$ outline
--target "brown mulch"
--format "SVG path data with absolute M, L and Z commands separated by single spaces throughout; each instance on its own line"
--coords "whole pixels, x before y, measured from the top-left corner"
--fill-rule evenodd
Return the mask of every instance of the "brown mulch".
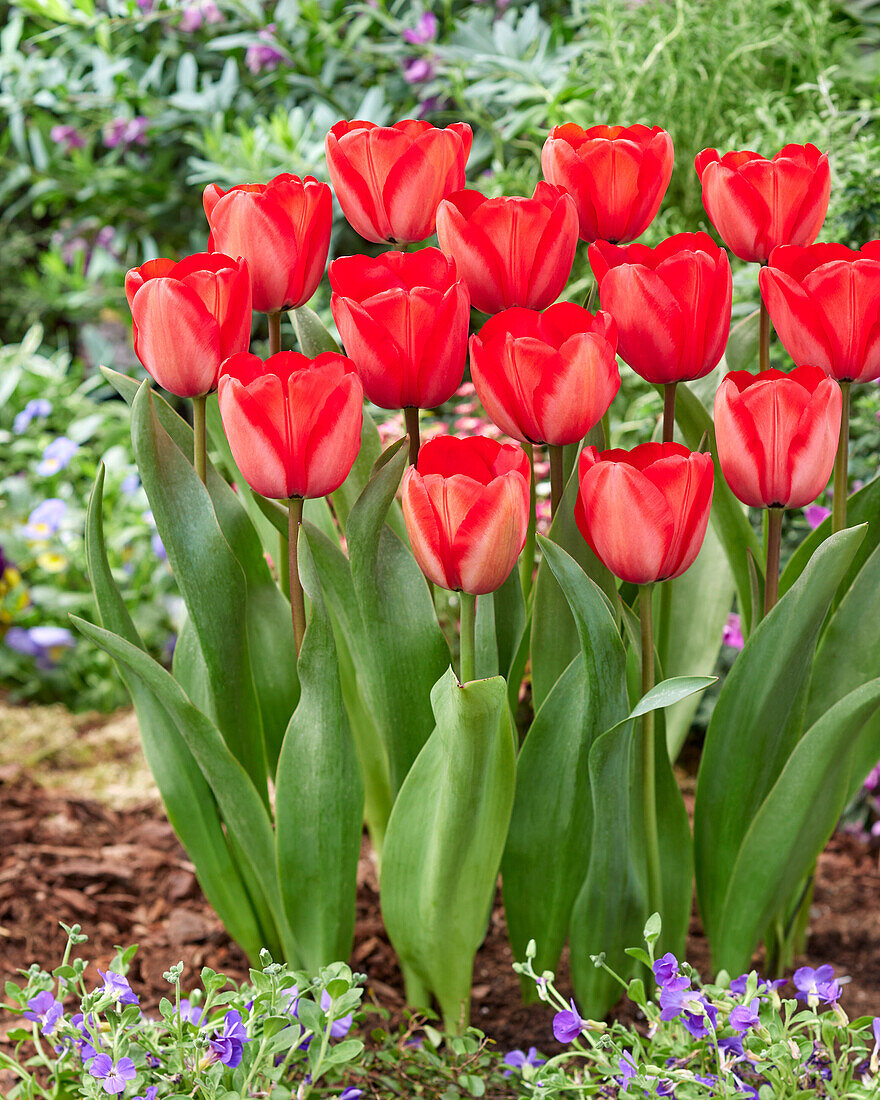
M 129 977 L 147 1007 L 169 992 L 162 973 L 180 959 L 188 966 L 183 982 L 195 982 L 203 964 L 241 981 L 248 974 L 244 954 L 229 940 L 201 892 L 190 862 L 155 802 L 117 810 L 87 798 L 35 786 L 19 769 L 0 769 L 0 978 L 7 980 L 34 961 L 49 970 L 59 963 L 66 938 L 57 921 L 81 924 L 90 941 L 81 952 L 91 961 L 86 975 L 97 981 L 96 967 L 107 968 L 117 945 L 140 944 Z M 876 857 L 856 838 L 838 834 L 819 861 L 808 959 L 801 960 L 815 966 L 828 961 L 851 978 L 842 1004 L 851 1016 L 880 1014 L 880 877 Z M 522 1006 L 506 938 L 502 910 L 496 905 L 488 938 L 475 961 L 473 1019 L 503 1050 L 531 1045 L 552 1050 L 551 1015 L 543 1005 Z M 367 975 L 368 994 L 399 1020 L 403 1005 L 401 977 L 382 926 L 374 870 L 366 842 L 360 863 L 356 935 L 352 964 Z M 708 949 L 695 919 L 687 959 L 708 973 Z M 559 973 L 560 988 L 568 990 L 565 959 Z

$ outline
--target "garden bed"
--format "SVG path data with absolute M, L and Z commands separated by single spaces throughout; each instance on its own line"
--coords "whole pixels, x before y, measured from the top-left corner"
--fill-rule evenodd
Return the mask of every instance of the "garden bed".
M 80 923 L 90 939 L 88 953 L 93 966 L 108 967 L 116 945 L 140 944 L 130 977 L 148 1011 L 169 991 L 162 972 L 179 959 L 185 962 L 184 986 L 205 965 L 242 981 L 248 976 L 244 954 L 231 942 L 199 889 L 192 866 L 168 824 L 135 742 L 136 728 L 127 711 L 101 720 L 70 716 L 61 708 L 4 708 L 0 716 L 0 730 L 54 729 L 53 750 L 39 771 L 45 786 L 37 786 L 8 735 L 0 757 L 0 833 L 5 841 L 0 859 L 0 973 L 5 980 L 34 962 L 48 968 L 57 964 L 67 938 L 57 922 Z M 859 838 L 837 833 L 819 860 L 808 954 L 800 961 L 815 966 L 830 962 L 838 973 L 851 977 L 841 1004 L 851 1017 L 880 1014 L 880 877 L 876 856 Z M 472 1019 L 503 1050 L 534 1045 L 546 1051 L 559 1049 L 552 1037 L 552 1015 L 543 1005 L 522 1006 L 500 903 L 495 906 L 488 936 L 476 959 Z M 367 975 L 367 1004 L 375 1001 L 400 1020 L 403 1008 L 402 980 L 382 923 L 374 867 L 365 839 L 359 864 L 357 921 L 352 964 Z M 692 919 L 687 958 L 708 978 L 708 950 L 696 918 Z M 567 973 L 563 962 L 559 988 L 568 993 Z

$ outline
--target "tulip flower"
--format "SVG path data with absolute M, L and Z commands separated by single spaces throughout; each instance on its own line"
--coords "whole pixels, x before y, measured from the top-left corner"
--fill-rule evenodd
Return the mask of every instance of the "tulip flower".
M 328 270 L 332 288 L 331 309 L 347 354 L 354 362 L 368 400 L 384 409 L 405 408 L 413 460 L 418 451 L 418 408 L 434 408 L 450 399 L 462 381 L 466 353 L 470 300 L 466 286 L 457 273 L 455 263 L 436 248 L 424 248 L 414 253 L 388 252 L 379 257 L 352 256 L 335 259 Z
M 598 240 L 626 243 L 640 236 L 655 217 L 670 181 L 674 159 L 673 143 L 669 134 L 661 128 L 636 125 L 630 127 L 601 125 L 587 129 L 568 123 L 553 128 L 543 147 L 541 161 L 545 178 L 571 195 L 577 206 L 580 238 L 589 243 Z
M 473 306 L 487 314 L 517 306 L 540 310 L 554 302 L 564 288 L 572 267 L 577 241 L 577 214 L 572 198 L 549 184 L 540 182 L 531 198 L 513 197 L 487 198 L 476 190 L 460 190 L 441 202 L 437 212 L 437 233 L 441 249 L 454 258 L 459 272 L 469 289 Z
M 833 467 L 839 435 L 842 399 L 839 387 L 817 367 L 803 365 L 788 374 L 772 369 L 755 375 L 742 371 L 728 372 L 716 394 L 714 412 L 718 456 L 722 472 L 735 496 L 749 506 L 769 509 L 770 529 L 765 587 L 765 612 L 775 604 L 778 587 L 779 549 L 782 510 L 787 507 L 801 508 L 813 502 L 827 485 Z
M 361 437 L 363 390 L 352 361 L 336 353 L 324 353 L 313 360 L 294 352 L 281 352 L 264 361 L 252 354 L 235 355 L 222 365 L 218 395 L 223 427 L 236 463 L 252 490 L 266 497 L 289 500 L 290 594 L 297 653 L 305 627 L 304 603 L 297 562 L 298 529 L 301 522 L 303 500 L 329 495 L 345 481 L 357 456 Z
M 704 149 L 695 157 L 695 167 L 701 182 L 703 203 L 710 220 L 726 244 L 739 258 L 749 262 L 765 263 L 774 247 L 785 244 L 809 245 L 816 239 L 824 221 L 829 200 L 830 176 L 828 157 L 812 145 L 788 144 L 770 160 L 753 151 L 732 151 L 722 155 L 715 149 Z
M 532 444 L 542 443 L 550 446 L 553 509 L 554 514 L 562 495 L 561 447 L 579 441 L 601 420 L 619 389 L 620 379 L 615 356 L 617 337 L 615 322 L 605 313 L 592 314 L 574 303 L 558 303 L 542 313 L 520 308 L 507 309 L 490 319 L 470 341 L 471 374 L 480 400 L 490 418 L 501 430 L 530 449 Z
M 468 125 L 458 122 L 442 130 L 427 122 L 408 119 L 383 128 L 367 121 L 342 121 L 333 126 L 326 138 L 325 149 L 330 181 L 346 219 L 362 237 L 375 243 L 398 243 L 422 241 L 434 232 L 437 207 L 441 200 L 464 186 L 465 168 L 472 142 L 472 131 Z
M 168 392 L 193 399 L 194 438 L 194 464 L 203 482 L 207 476 L 205 395 L 217 388 L 219 368 L 225 358 L 247 351 L 250 339 L 252 296 L 247 262 L 216 252 L 194 254 L 178 262 L 164 258 L 155 259 L 125 273 L 125 290 L 132 316 L 135 353 L 150 375 Z
M 836 532 L 846 526 L 850 389 L 852 383 L 880 380 L 880 241 L 872 241 L 857 251 L 840 244 L 816 244 L 805 247 L 780 246 L 771 253 L 770 264 L 759 273 L 762 299 L 782 342 L 798 366 L 816 365 L 840 383 L 842 402 L 839 446 L 835 467 L 833 528 Z
M 598 284 L 601 304 L 616 320 L 618 331 L 618 353 L 635 372 L 651 383 L 665 386 L 664 442 L 673 440 L 675 388 L 678 382 L 699 379 L 713 370 L 720 360 L 728 339 L 731 318 L 732 276 L 726 252 L 705 233 L 675 234 L 653 249 L 636 243 L 625 249 L 600 241 L 589 246 L 589 260 Z
M 240 185 L 225 192 L 212 183 L 204 191 L 203 204 L 210 227 L 209 250 L 218 249 L 241 255 L 247 260 L 253 288 L 253 309 L 270 315 L 302 306 L 312 297 L 323 275 L 328 253 L 332 219 L 332 199 L 329 186 L 308 176 L 304 179 L 288 174 L 281 174 L 264 185 Z
M 463 682 L 474 678 L 474 632 L 475 596 L 496 591 L 509 576 L 525 544 L 530 510 L 530 468 L 526 454 L 518 447 L 480 436 L 462 438 L 439 435 L 422 446 L 416 465 L 408 467 L 402 486 L 403 515 L 415 558 L 426 577 L 439 586 L 462 593 L 461 665 Z

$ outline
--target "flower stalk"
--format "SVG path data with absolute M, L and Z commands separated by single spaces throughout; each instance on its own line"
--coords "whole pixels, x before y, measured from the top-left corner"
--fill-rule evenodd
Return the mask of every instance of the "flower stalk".
M 564 482 L 563 449 L 561 445 L 548 444 L 548 452 L 550 464 L 551 484 L 551 519 L 555 517 L 564 492 Z
M 765 615 L 774 607 L 778 600 L 782 519 L 784 509 L 777 507 L 772 507 L 767 510 L 768 515 L 764 610 Z
M 299 573 L 298 558 L 298 538 L 302 520 L 304 500 L 302 497 L 292 497 L 289 502 L 289 531 L 288 538 L 289 586 L 292 621 L 296 653 L 299 657 L 306 626 L 304 595 Z
M 530 500 L 529 519 L 525 544 L 520 560 L 520 579 L 524 599 L 527 603 L 531 592 L 534 569 L 536 538 L 536 517 L 537 497 L 534 466 L 534 449 L 532 444 L 527 443 L 522 446 L 528 457 L 530 470 Z
M 419 408 L 415 407 L 405 407 L 403 411 L 405 420 L 406 430 L 409 442 L 409 464 L 415 466 L 417 462 L 420 448 L 420 439 Z
M 475 664 L 475 629 L 476 595 L 461 591 L 460 596 L 460 683 L 464 684 L 476 679 Z
M 832 529 L 834 533 L 845 529 L 847 525 L 848 463 L 849 427 L 852 382 L 841 380 L 840 385 L 842 399 L 840 432 L 834 468 L 832 512 Z
M 195 469 L 202 483 L 206 485 L 207 457 L 206 420 L 206 409 L 207 395 L 203 394 L 193 398 L 194 463 Z
M 656 734 L 654 712 L 650 711 L 642 716 L 643 805 L 648 879 L 648 907 L 651 912 L 662 911 L 662 889 L 656 799 L 656 744 Z M 654 645 L 652 604 L 653 584 L 639 585 L 639 609 L 640 615 L 642 672 L 641 687 L 643 696 L 654 687 L 655 679 Z
M 675 410 L 676 394 L 677 382 L 664 383 L 664 405 L 663 420 L 662 443 L 674 442 Z

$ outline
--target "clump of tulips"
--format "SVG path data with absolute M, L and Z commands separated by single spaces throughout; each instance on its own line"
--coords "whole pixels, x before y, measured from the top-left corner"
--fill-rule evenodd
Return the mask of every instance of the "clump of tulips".
M 761 264 L 756 373 L 733 369 L 707 387 L 729 344 L 733 276 L 726 249 L 703 231 L 679 234 L 652 248 L 635 242 L 655 217 L 674 169 L 672 137 L 658 126 L 556 126 L 547 138 L 534 195 L 489 197 L 465 186 L 471 128 L 405 120 L 388 127 L 343 120 L 326 136 L 328 175 L 342 212 L 360 236 L 388 251 L 336 258 L 328 269 L 338 343 L 306 304 L 324 275 L 332 224 L 331 187 L 292 176 L 205 193 L 209 251 L 177 262 L 157 258 L 126 277 L 137 355 L 161 388 L 193 401 L 192 429 L 149 386 L 106 372 L 132 409 L 132 438 L 142 480 L 189 614 L 169 673 L 146 655 L 116 589 L 102 538 L 100 473 L 89 511 L 88 548 L 99 623 L 78 626 L 117 659 L 137 707 L 145 748 L 170 816 L 215 907 L 252 958 L 264 946 L 311 970 L 350 953 L 360 835 L 365 821 L 381 868 L 382 910 L 415 1007 L 437 1002 L 450 1030 L 466 1023 L 472 970 L 501 868 L 507 924 L 517 957 L 535 939 L 536 970 L 554 967 L 568 939 L 578 1001 L 592 1016 L 606 1011 L 618 991 L 589 957 L 602 949 L 615 973 L 635 977 L 643 964 L 626 953 L 652 911 L 662 912 L 663 948 L 682 957 L 694 885 L 716 965 L 738 973 L 763 939 L 775 964 L 785 963 L 808 898 L 813 864 L 847 798 L 880 755 L 880 667 L 853 654 L 880 651 L 880 492 L 873 481 L 846 505 L 849 386 L 880 376 L 880 241 L 858 251 L 816 243 L 829 199 L 829 161 L 812 146 L 788 146 L 775 156 L 706 150 L 696 158 L 708 219 L 737 258 Z M 734 591 L 748 640 L 714 707 L 700 769 L 693 832 L 671 769 L 677 728 L 708 684 Z M 627 451 L 609 447 L 609 409 L 621 384 L 617 357 L 665 395 L 658 436 Z M 461 384 L 467 362 L 485 412 L 511 442 L 443 435 L 420 445 L 419 412 L 446 402 Z M 803 507 L 824 491 L 834 469 L 834 520 L 811 535 L 780 574 L 782 510 Z M 599 309 L 563 298 L 579 239 L 587 243 Z M 408 437 L 383 452 L 362 400 L 404 411 Z M 535 450 L 550 458 L 552 523 L 547 539 L 536 535 Z M 436 587 L 450 590 L 461 628 L 451 651 L 435 612 Z M 267 315 L 270 355 L 265 361 L 249 351 L 252 308 Z M 770 368 L 771 318 L 797 369 Z M 516 731 L 511 718 L 527 682 L 533 717 Z M 763 548 L 742 505 L 767 511 Z M 284 349 L 283 315 L 290 314 L 299 350 Z M 399 250 L 436 232 L 439 247 Z

